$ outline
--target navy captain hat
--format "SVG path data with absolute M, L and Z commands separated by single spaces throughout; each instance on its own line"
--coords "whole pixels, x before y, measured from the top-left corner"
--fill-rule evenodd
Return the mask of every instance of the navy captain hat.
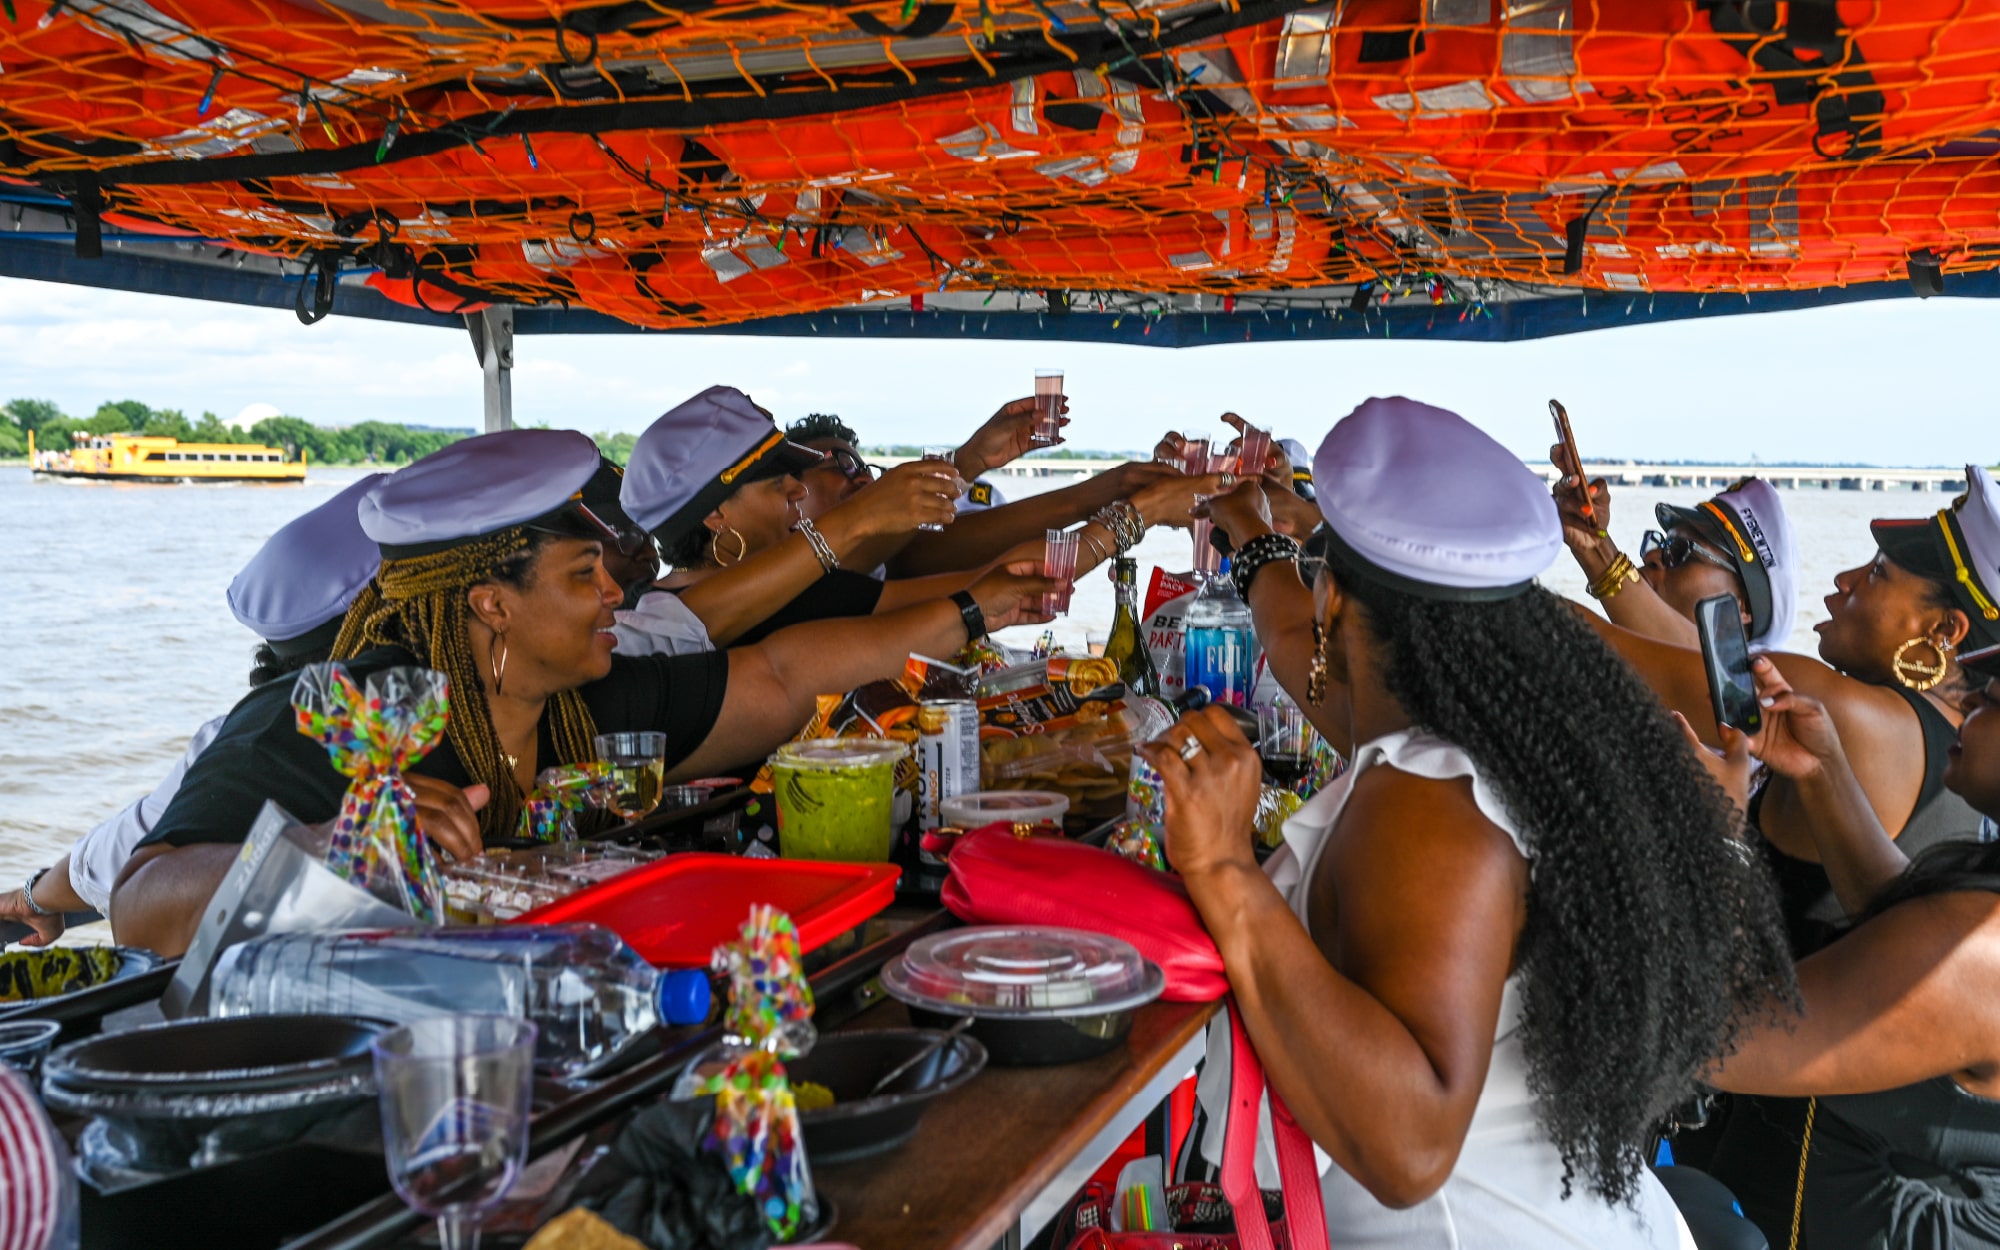
M 626 469 L 620 497 L 626 513 L 669 549 L 742 486 L 760 480 L 797 473 L 821 463 L 821 453 L 789 441 L 770 416 L 739 389 L 717 385 L 707 389 L 663 414 L 640 435 Z
M 415 462 L 378 483 L 359 505 L 360 526 L 379 546 L 384 560 L 409 558 L 445 550 L 520 527 L 571 537 L 616 541 L 616 531 L 586 505 L 583 493 L 604 462 L 592 438 L 572 430 L 512 429 L 461 440 Z
M 1315 535 L 1335 569 L 1419 598 L 1488 603 L 1520 595 L 1556 560 L 1562 548 L 1561 526 L 1553 500 L 1539 478 L 1515 455 L 1457 414 L 1404 398 L 1370 398 L 1332 428 L 1312 462 L 1316 501 L 1327 524 Z
M 381 551 L 362 529 L 357 511 L 363 498 L 385 478 L 379 473 L 365 476 L 316 507 L 287 523 L 271 536 L 231 582 L 226 597 L 235 619 L 267 642 L 280 657 L 291 658 L 332 644 L 348 608 L 380 567 Z

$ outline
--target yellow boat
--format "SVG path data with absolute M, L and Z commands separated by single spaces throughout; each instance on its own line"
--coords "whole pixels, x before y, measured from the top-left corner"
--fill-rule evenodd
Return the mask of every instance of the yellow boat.
M 35 476 L 166 483 L 214 481 L 303 482 L 308 467 L 304 458 L 287 462 L 283 450 L 262 445 L 182 443 L 173 438 L 126 434 L 96 435 L 80 433 L 73 435 L 74 446 L 68 451 L 35 451 L 32 430 L 29 434 L 29 463 Z

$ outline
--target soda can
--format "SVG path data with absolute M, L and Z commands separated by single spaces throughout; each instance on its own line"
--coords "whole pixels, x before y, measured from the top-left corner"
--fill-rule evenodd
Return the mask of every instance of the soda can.
M 944 800 L 979 789 L 979 713 L 975 700 L 927 700 L 919 703 L 916 718 L 918 733 L 918 827 L 921 832 L 936 828 L 942 823 L 941 804 Z

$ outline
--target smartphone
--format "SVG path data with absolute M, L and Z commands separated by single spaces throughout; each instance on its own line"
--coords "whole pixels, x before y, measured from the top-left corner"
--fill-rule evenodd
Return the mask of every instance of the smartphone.
M 1583 494 L 1582 510 L 1585 516 L 1594 519 L 1594 508 L 1590 501 L 1588 481 L 1584 478 L 1582 461 L 1565 408 L 1558 400 L 1550 399 L 1549 409 L 1554 422 L 1557 439 L 1563 445 L 1576 469 Z
M 1753 736 L 1761 727 L 1761 710 L 1750 665 L 1751 657 L 1737 599 L 1727 594 L 1701 600 L 1696 607 L 1695 618 L 1716 721 Z

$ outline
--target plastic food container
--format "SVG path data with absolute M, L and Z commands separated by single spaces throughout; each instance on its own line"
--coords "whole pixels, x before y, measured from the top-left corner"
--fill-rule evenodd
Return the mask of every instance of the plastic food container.
M 975 1018 L 969 1032 L 985 1045 L 994 1063 L 1006 1065 L 1062 1064 L 1107 1052 L 1124 1042 L 1138 1009 L 1161 996 L 1165 975 L 1128 943 L 1108 936 L 1059 927 L 983 926 L 965 928 L 921 939 L 885 967 L 881 981 L 886 992 L 905 1004 L 918 1027 L 946 1027 L 966 1015 Z
M 967 831 L 998 822 L 1061 825 L 1070 807 L 1070 799 L 1063 794 L 1046 791 L 1003 791 L 972 792 L 943 800 L 939 806 L 943 823 Z
M 785 744 L 771 758 L 781 854 L 787 858 L 848 862 L 883 862 L 889 859 L 893 832 L 894 768 L 909 749 L 903 742 L 882 739 L 836 738 Z

